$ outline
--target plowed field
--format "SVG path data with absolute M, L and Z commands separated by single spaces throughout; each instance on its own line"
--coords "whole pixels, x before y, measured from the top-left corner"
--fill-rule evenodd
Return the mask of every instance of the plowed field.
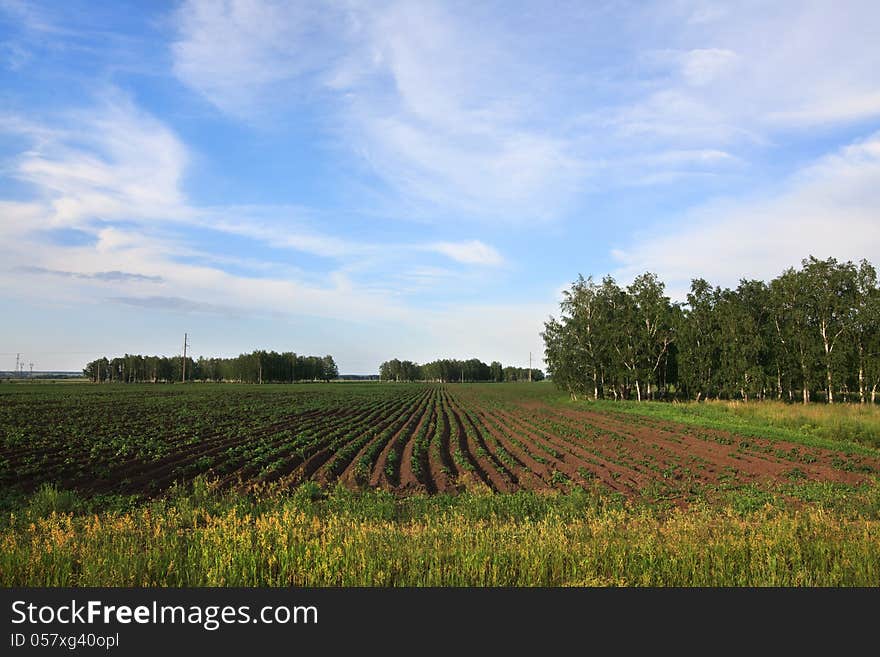
M 10 386 L 0 392 L 0 486 L 28 493 L 45 481 L 87 493 L 159 494 L 176 482 L 204 475 L 218 479 L 222 486 L 244 488 L 260 483 L 294 487 L 309 479 L 328 486 L 340 482 L 349 488 L 382 488 L 403 494 L 451 492 L 479 486 L 502 493 L 526 489 L 569 491 L 574 487 L 602 486 L 630 498 L 683 499 L 707 489 L 810 480 L 858 484 L 880 472 L 880 459 L 771 439 L 750 437 L 578 405 L 554 403 L 538 396 L 518 394 L 516 386 L 351 384 L 276 386 L 193 385 L 181 386 Z

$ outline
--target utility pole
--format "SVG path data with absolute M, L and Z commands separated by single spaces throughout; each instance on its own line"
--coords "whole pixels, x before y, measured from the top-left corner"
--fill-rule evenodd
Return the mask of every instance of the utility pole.
M 185 334 L 183 346 L 182 369 L 182 382 L 185 383 L 186 379 L 186 358 L 188 342 L 187 343 L 188 338 L 188 334 L 186 332 Z
M 33 369 L 34 365 L 33 362 L 30 362 L 29 365 L 30 375 L 29 373 L 29 378 L 33 378 Z
M 528 378 L 529 382 L 532 382 L 532 354 L 533 353 L 529 352 L 529 365 Z
M 16 356 L 15 372 L 14 376 L 17 377 L 20 375 L 20 353 L 17 353 Z

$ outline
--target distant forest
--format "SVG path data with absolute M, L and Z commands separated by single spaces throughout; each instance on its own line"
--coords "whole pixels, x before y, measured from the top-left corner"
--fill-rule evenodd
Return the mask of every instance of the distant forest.
M 392 359 L 381 364 L 379 374 L 380 381 L 429 381 L 452 382 L 495 382 L 540 381 L 544 379 L 544 374 L 540 369 L 534 368 L 503 367 L 500 362 L 495 361 L 488 365 L 477 358 L 467 360 L 441 359 L 424 364 L 420 364 L 407 360 Z
M 880 380 L 880 292 L 875 268 L 865 259 L 857 265 L 832 258 L 821 260 L 811 257 L 802 261 L 800 269 L 790 268 L 769 282 L 742 279 L 735 289 L 715 287 L 702 279 L 693 280 L 685 303 L 671 303 L 663 283 L 652 273 L 641 274 L 625 289 L 608 275 L 599 282 L 580 276 L 565 293 L 560 317 L 547 320 L 543 334 L 546 364 L 554 382 L 576 399 L 579 395 L 599 399 L 721 399 L 756 400 L 876 402 Z
M 248 354 L 242 354 L 233 358 L 192 358 L 157 356 L 127 355 L 111 359 L 101 358 L 88 363 L 83 370 L 84 375 L 94 382 L 115 382 L 119 383 L 197 381 L 260 383 L 289 383 L 299 381 L 325 381 L 339 378 L 338 369 L 332 356 L 302 356 L 294 353 L 257 350 Z

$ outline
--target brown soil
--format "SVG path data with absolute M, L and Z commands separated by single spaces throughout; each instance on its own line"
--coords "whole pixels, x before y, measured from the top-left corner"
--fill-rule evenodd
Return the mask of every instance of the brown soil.
M 307 410 L 269 418 L 249 417 L 247 433 L 226 419 L 194 437 L 170 436 L 167 454 L 151 460 L 129 454 L 114 457 L 103 448 L 90 455 L 78 453 L 76 441 L 62 442 L 48 453 L 37 445 L 21 445 L 0 451 L 0 457 L 29 474 L 14 480 L 7 474 L 2 482 L 28 491 L 49 480 L 89 493 L 110 492 L 156 494 L 176 481 L 219 472 L 221 486 L 249 486 L 262 481 L 294 486 L 310 478 L 325 486 L 340 482 L 349 488 L 375 487 L 401 494 L 456 492 L 473 485 L 499 492 L 567 490 L 598 485 L 630 498 L 665 499 L 682 504 L 696 492 L 752 484 L 767 486 L 780 482 L 820 481 L 859 486 L 880 473 L 880 458 L 854 455 L 767 438 L 759 438 L 612 411 L 552 405 L 537 401 L 496 404 L 482 399 L 464 387 L 416 388 L 384 402 Z M 294 443 L 291 432 L 314 431 L 314 438 Z M 419 453 L 416 439 L 424 427 L 427 450 Z
M 701 474 L 708 481 L 714 481 L 725 468 L 736 470 L 748 480 L 784 480 L 796 468 L 809 479 L 857 485 L 866 481 L 867 474 L 844 469 L 852 460 L 842 459 L 839 452 L 766 438 L 741 437 L 728 432 L 650 419 L 635 418 L 622 414 L 610 414 L 586 410 L 544 407 L 540 409 L 531 404 L 530 411 L 553 416 L 556 420 L 575 428 L 595 427 L 625 437 L 621 444 L 636 454 L 653 452 L 664 454 L 670 464 L 689 462 L 702 464 Z M 855 462 L 880 472 L 880 460 L 860 457 Z

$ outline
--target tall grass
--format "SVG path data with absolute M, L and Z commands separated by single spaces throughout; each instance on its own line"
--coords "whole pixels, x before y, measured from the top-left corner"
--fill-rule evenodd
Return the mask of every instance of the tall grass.
M 627 505 L 596 493 L 580 491 L 564 496 L 543 496 L 531 493 L 400 499 L 381 493 L 355 494 L 337 491 L 324 500 L 313 500 L 311 493 L 254 499 L 232 496 L 180 495 L 130 511 L 80 515 L 52 512 L 46 518 L 23 511 L 0 532 L 0 584 L 7 586 L 562 586 L 630 585 L 689 586 L 880 586 L 880 492 L 874 487 L 847 494 L 861 498 L 876 512 L 860 514 L 834 512 L 821 503 L 801 508 L 783 508 L 770 503 L 748 510 L 705 505 L 664 511 Z
M 880 407 L 870 405 L 842 404 L 829 405 L 823 404 L 800 405 L 766 401 L 759 403 L 725 402 L 710 402 L 706 405 L 711 411 L 732 414 L 756 423 L 764 423 L 835 441 L 851 441 L 880 448 Z
M 841 404 L 830 405 L 820 404 L 801 405 L 770 401 L 757 402 L 713 401 L 679 403 L 657 402 L 616 402 L 615 401 L 574 401 L 576 406 L 659 418 L 733 432 L 742 435 L 779 439 L 833 450 L 877 456 L 880 448 L 880 407 L 867 405 Z

